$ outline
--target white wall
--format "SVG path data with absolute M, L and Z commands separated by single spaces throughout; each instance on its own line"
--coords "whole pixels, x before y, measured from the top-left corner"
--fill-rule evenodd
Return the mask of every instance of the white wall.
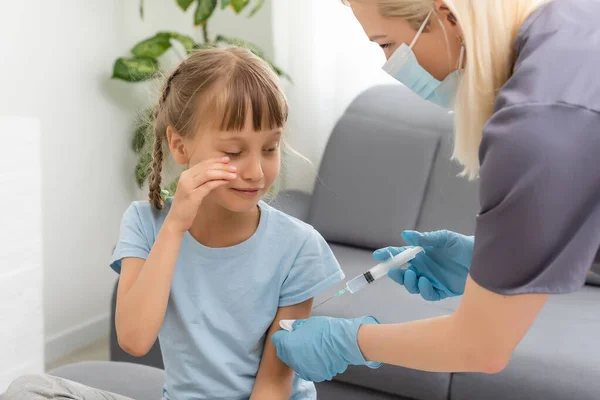
M 128 110 L 118 106 L 111 96 L 111 85 L 107 85 L 112 62 L 126 48 L 121 38 L 123 19 L 119 0 L 96 2 L 73 0 L 50 1 L 38 0 L 27 1 L 11 0 L 0 5 L 0 52 L 3 56 L 0 72 L 0 114 L 39 117 L 43 134 L 41 144 L 44 264 L 45 272 L 44 289 L 46 348 L 48 361 L 64 353 L 107 334 L 110 290 L 115 278 L 107 264 L 117 232 L 122 211 L 130 201 L 133 193 L 131 179 L 132 160 L 129 154 L 129 137 L 131 116 Z M 14 169 L 25 168 L 17 162 Z
M 5 188 L 5 194 L 0 197 L 0 208 L 3 212 L 0 219 L 0 307 L 2 326 L 0 330 L 0 393 L 4 392 L 11 381 L 21 375 L 40 373 L 44 371 L 44 340 L 42 286 L 43 271 L 42 266 L 41 202 L 40 127 L 39 121 L 34 118 L 5 117 L 0 115 L 0 140 L 3 144 L 0 148 L 0 187 Z
M 0 65 L 0 115 L 34 116 L 39 118 L 42 132 L 41 146 L 43 221 L 43 245 L 46 354 L 49 361 L 108 334 L 109 300 L 116 275 L 108 268 L 108 260 L 118 234 L 119 224 L 122 213 L 131 200 L 142 195 L 135 189 L 133 177 L 134 156 L 129 152 L 130 134 L 136 108 L 148 103 L 148 86 L 128 84 L 109 80 L 113 61 L 119 56 L 126 55 L 135 42 L 153 34 L 158 30 L 174 30 L 199 36 L 200 30 L 192 28 L 192 16 L 181 12 L 172 0 L 146 0 L 146 15 L 142 22 L 138 15 L 138 0 L 83 1 L 79 0 L 3 0 L 0 4 L 0 52 L 2 58 Z M 243 37 L 263 47 L 268 55 L 272 54 L 270 7 L 268 3 L 264 10 L 252 19 L 236 16 L 229 10 L 219 12 L 210 28 L 211 32 Z M 22 168 L 16 161 L 13 168 Z

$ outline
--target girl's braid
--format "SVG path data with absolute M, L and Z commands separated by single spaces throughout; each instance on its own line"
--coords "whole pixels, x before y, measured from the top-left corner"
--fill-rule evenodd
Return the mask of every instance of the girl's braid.
M 154 111 L 155 128 L 154 133 L 154 149 L 150 176 L 149 195 L 150 202 L 153 207 L 160 210 L 164 208 L 164 198 L 161 189 L 161 175 L 163 160 L 163 138 L 156 128 L 156 120 L 166 101 L 170 92 L 173 80 L 180 72 L 181 68 L 179 66 L 170 76 L 165 84 L 159 101 Z

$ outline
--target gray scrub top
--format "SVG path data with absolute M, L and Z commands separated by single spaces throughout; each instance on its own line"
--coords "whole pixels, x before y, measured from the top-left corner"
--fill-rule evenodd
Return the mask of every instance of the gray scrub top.
M 480 193 L 481 209 L 477 219 L 471 276 L 474 281 L 488 290 L 501 294 L 547 293 L 551 294 L 572 292 L 581 288 L 600 247 L 600 0 L 555 0 L 532 14 L 520 29 L 515 45 L 518 56 L 512 76 L 499 93 L 493 116 L 485 126 L 480 151 Z

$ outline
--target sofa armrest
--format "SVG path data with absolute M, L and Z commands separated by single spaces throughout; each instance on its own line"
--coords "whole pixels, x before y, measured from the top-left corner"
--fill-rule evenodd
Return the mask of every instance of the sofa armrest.
M 311 195 L 305 192 L 294 190 L 287 190 L 279 193 L 271 203 L 272 206 L 289 215 L 299 219 L 302 221 L 307 222 L 309 214 L 311 199 Z

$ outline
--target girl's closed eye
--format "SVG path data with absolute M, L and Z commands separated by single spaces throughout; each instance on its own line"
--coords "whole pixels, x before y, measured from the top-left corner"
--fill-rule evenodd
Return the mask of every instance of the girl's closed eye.
M 223 151 L 224 154 L 229 157 L 237 157 L 241 155 L 241 151 L 233 151 L 229 152 L 227 151 Z
M 380 47 L 385 50 L 386 49 L 387 49 L 391 47 L 391 43 L 387 43 L 383 44 L 379 44 Z
M 277 151 L 279 147 L 279 143 L 276 143 L 272 145 L 266 147 L 263 151 L 270 153 L 276 152 Z

